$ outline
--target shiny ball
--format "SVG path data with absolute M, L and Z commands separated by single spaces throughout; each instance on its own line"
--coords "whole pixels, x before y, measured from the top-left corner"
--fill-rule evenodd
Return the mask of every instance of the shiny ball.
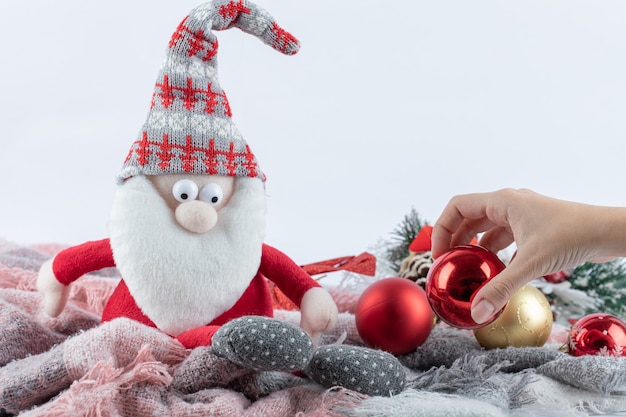
M 355 314 L 356 328 L 363 341 L 370 347 L 381 349 L 396 355 L 412 352 L 427 339 L 432 329 L 434 321 L 434 314 L 429 304 L 424 291 L 418 284 L 403 278 L 393 277 L 379 280 L 367 288 L 360 297 L 357 303 Z
M 458 328 L 471 329 L 481 327 L 495 320 L 502 310 L 496 312 L 484 323 L 478 324 L 472 319 L 470 309 L 473 298 L 478 290 L 505 268 L 504 263 L 493 253 L 482 247 L 474 245 L 461 245 L 453 248 L 436 259 L 429 271 L 426 282 L 426 294 L 433 310 L 440 319 L 450 325 Z
M 512 347 L 540 347 L 544 345 L 551 333 L 553 322 L 553 315 L 550 304 L 544 294 L 538 289 L 530 285 L 525 285 L 514 294 L 499 317 L 491 323 L 483 327 L 474 330 L 474 334 L 480 345 L 488 349 Z
M 560 271 L 555 273 L 549 274 L 544 276 L 544 279 L 548 282 L 554 284 L 558 284 L 568 280 L 569 276 L 567 272 L 565 271 Z
M 610 314 L 594 313 L 586 316 L 577 321 L 570 331 L 568 339 L 568 350 L 571 355 L 576 356 L 591 355 L 614 356 L 626 356 L 626 324 L 618 318 Z

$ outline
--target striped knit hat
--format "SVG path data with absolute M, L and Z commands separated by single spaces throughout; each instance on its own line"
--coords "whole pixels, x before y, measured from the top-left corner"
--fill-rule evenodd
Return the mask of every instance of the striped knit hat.
M 130 177 L 138 175 L 178 174 L 182 173 L 250 177 L 257 177 L 265 182 L 265 177 L 249 147 L 231 119 L 231 110 L 226 96 L 217 79 L 217 39 L 211 30 L 223 30 L 234 26 L 257 37 L 275 49 L 287 55 L 295 54 L 299 48 L 299 43 L 292 35 L 282 29 L 266 11 L 246 0 L 215 0 L 195 8 L 180 24 L 170 40 L 164 61 L 158 75 L 149 113 L 137 140 L 133 144 L 117 179 L 120 184 Z

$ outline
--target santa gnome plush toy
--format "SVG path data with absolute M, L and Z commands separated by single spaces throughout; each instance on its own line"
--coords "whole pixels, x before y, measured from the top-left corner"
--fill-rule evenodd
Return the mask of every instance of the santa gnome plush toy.
M 84 274 L 115 265 L 123 278 L 103 309 L 103 322 L 126 317 L 157 328 L 176 338 L 187 348 L 211 345 L 214 352 L 240 365 L 259 370 L 303 371 L 324 386 L 330 386 L 347 381 L 346 386 L 367 393 L 393 394 L 402 390 L 405 375 L 394 357 L 376 351 L 367 365 L 377 362 L 394 372 L 365 381 L 337 370 L 341 362 L 322 369 L 316 365 L 325 362 L 314 355 L 330 355 L 339 360 L 354 358 L 354 352 L 339 353 L 336 344 L 323 351 L 312 343 L 318 335 L 335 325 L 338 309 L 329 294 L 286 255 L 264 243 L 266 206 L 265 177 L 248 145 L 232 121 L 228 100 L 218 82 L 216 65 L 217 41 L 213 31 L 236 27 L 261 39 L 264 43 L 285 54 L 295 54 L 299 48 L 298 40 L 280 27 L 266 11 L 245 0 L 218 0 L 198 6 L 182 21 L 171 38 L 157 80 L 150 109 L 147 118 L 122 167 L 109 219 L 109 239 L 89 242 L 63 250 L 41 268 L 38 279 L 38 289 L 44 296 L 44 311 L 51 316 L 59 315 L 67 302 L 70 284 Z M 301 310 L 300 328 L 275 319 L 266 279 L 272 280 Z

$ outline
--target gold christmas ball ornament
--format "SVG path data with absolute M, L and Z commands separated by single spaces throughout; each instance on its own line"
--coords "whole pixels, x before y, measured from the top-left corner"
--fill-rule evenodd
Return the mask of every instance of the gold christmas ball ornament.
M 487 349 L 514 347 L 540 347 L 544 345 L 551 333 L 553 321 L 553 315 L 549 302 L 541 291 L 531 285 L 525 285 L 512 297 L 502 313 L 497 319 L 488 325 L 474 330 L 475 337 L 481 346 Z

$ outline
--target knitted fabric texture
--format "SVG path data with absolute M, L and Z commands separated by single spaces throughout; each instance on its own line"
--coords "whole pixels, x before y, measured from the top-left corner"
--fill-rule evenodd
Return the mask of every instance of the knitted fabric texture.
M 390 396 L 398 394 L 405 388 L 405 371 L 397 359 L 392 355 L 386 352 L 357 346 L 327 345 L 316 349 L 305 373 L 312 379 L 324 387 L 340 386 L 351 389 L 363 394 L 375 396 Z
M 326 388 L 309 378 L 297 376 L 290 372 L 256 371 L 216 355 L 211 346 L 186 350 L 175 340 L 155 329 L 127 319 L 98 324 L 103 303 L 119 281 L 119 277 L 106 270 L 107 277 L 90 274 L 74 284 L 67 308 L 59 317 L 52 319 L 41 313 L 41 297 L 36 292 L 36 276 L 41 262 L 53 255 L 61 246 L 26 248 L 0 241 L 0 364 L 0 415 L 41 416 L 135 416 L 152 415 L 185 416 L 294 416 L 494 416 L 584 416 L 593 413 L 608 413 L 626 409 L 626 358 L 592 356 L 574 357 L 558 351 L 563 340 L 554 340 L 543 348 L 516 348 L 484 350 L 475 341 L 471 333 L 437 325 L 425 343 L 414 352 L 397 358 L 406 377 L 405 388 L 395 396 L 364 395 L 343 387 Z M 354 316 L 344 300 L 355 300 L 352 296 L 337 297 L 340 313 L 336 328 L 323 334 L 313 355 L 340 349 L 360 348 L 364 345 L 355 328 Z M 296 326 L 300 319 L 299 311 L 277 310 L 274 318 Z M 338 288 L 331 292 L 338 295 L 343 291 Z
M 276 50 L 288 55 L 296 54 L 300 45 L 293 36 L 281 28 L 266 11 L 246 0 L 216 0 L 197 7 L 182 21 L 172 36 L 161 68 L 158 75 L 150 109 L 138 139 L 134 142 L 117 179 L 119 183 L 132 176 L 143 174 L 152 175 L 178 173 L 252 177 L 257 177 L 264 181 L 265 177 L 248 145 L 233 122 L 229 102 L 217 79 L 217 58 L 218 42 L 213 30 L 223 30 L 234 26 L 257 37 Z
M 299 327 L 285 322 L 266 317 L 254 316 L 234 319 L 219 328 L 212 339 L 212 345 L 216 354 L 226 358 L 233 362 L 254 370 L 269 370 L 298 371 L 304 369 L 312 357 L 313 351 L 313 343 L 310 337 Z

